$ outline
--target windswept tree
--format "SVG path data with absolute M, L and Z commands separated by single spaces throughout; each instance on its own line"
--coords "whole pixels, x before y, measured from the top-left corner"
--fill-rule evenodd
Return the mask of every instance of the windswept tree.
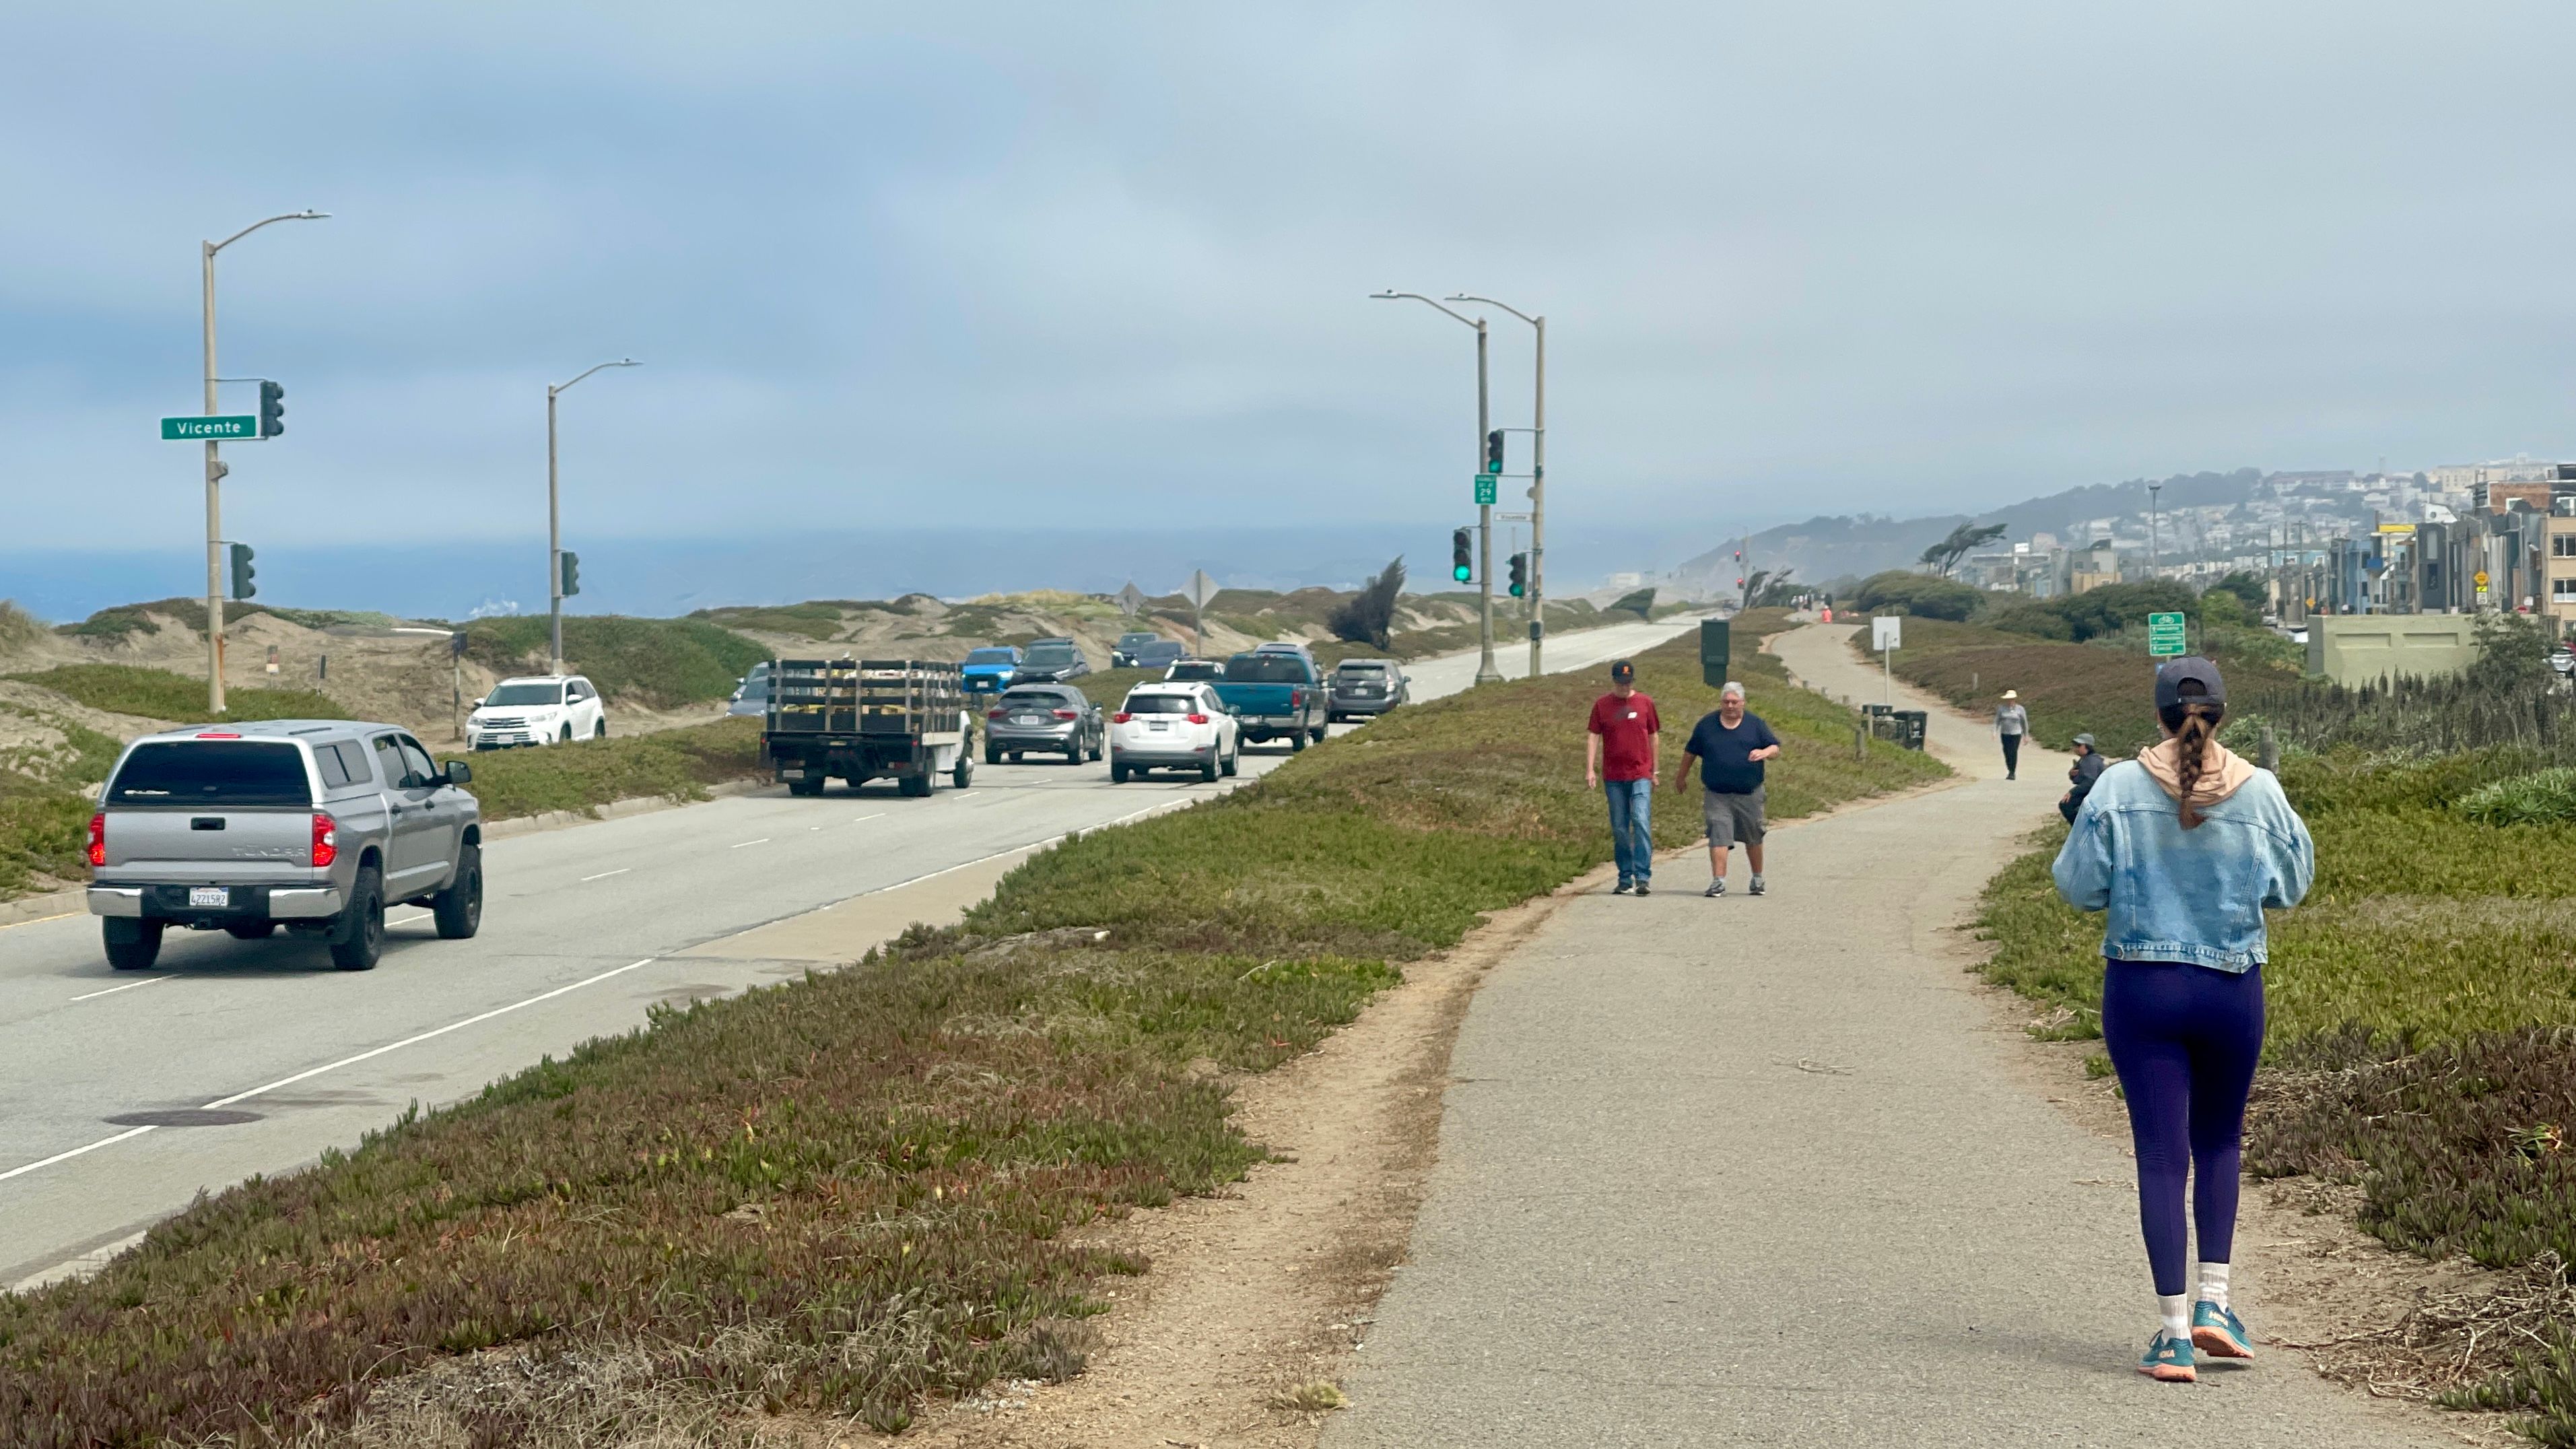
M 1744 608 L 1777 607 L 1792 607 L 1802 587 L 1791 580 L 1794 569 L 1785 568 L 1777 571 L 1755 570 L 1747 579 L 1744 590 Z
M 1974 550 L 2000 539 L 2007 530 L 2005 524 L 1976 525 L 1972 523 L 1963 523 L 1955 528 L 1947 537 L 1927 548 L 1918 560 L 1944 578 L 1948 577 L 1961 559 Z
M 1400 554 L 1357 592 L 1336 606 L 1326 622 L 1336 637 L 1344 641 L 1368 644 L 1381 650 L 1391 648 L 1391 631 L 1406 570 Z

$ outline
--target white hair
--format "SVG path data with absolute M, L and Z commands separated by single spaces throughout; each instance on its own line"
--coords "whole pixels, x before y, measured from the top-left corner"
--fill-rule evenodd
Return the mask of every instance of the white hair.
M 1721 699 L 1728 695 L 1733 695 L 1741 698 L 1746 697 L 1746 689 L 1740 682 L 1730 680 L 1723 684 L 1720 691 Z

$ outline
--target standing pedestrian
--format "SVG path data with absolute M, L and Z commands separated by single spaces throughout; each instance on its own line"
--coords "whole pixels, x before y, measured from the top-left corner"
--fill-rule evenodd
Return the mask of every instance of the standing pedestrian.
M 1623 659 L 1611 665 L 1611 691 L 1594 702 L 1587 726 L 1586 785 L 1606 789 L 1618 881 L 1613 894 L 1649 895 L 1652 858 L 1651 795 L 1658 766 L 1660 722 L 1653 699 L 1635 690 L 1633 663 Z
M 2158 1301 L 2159 1326 L 2138 1368 L 2159 1381 L 2194 1381 L 2196 1349 L 2213 1357 L 2250 1359 L 2250 1336 L 2229 1303 L 2228 1279 L 2238 1198 L 2243 1115 L 2265 1030 L 2262 968 L 2269 954 L 2263 908 L 2297 905 L 2311 884 L 2315 858 L 2310 834 L 2273 777 L 2224 748 L 2214 737 L 2225 710 L 2223 681 L 2210 660 L 2185 656 L 2158 670 L 2153 697 L 2165 738 L 2136 759 L 2106 768 L 2085 796 L 2052 872 L 2061 897 L 2081 910 L 2106 910 L 2101 1028 L 2131 1116 L 2141 1223 Z M 2196 1294 L 2186 1300 L 2186 1172 L 2200 1258 Z
M 2001 702 L 1995 710 L 1994 727 L 2000 742 L 2009 780 L 2017 778 L 2018 753 L 2028 729 L 2028 719 L 2025 709 L 2018 702 L 2017 690 L 2007 689 L 2001 696 Z
M 1719 708 L 1702 718 L 1692 730 L 1675 783 L 1677 791 L 1687 784 L 1693 760 L 1700 763 L 1712 880 L 1703 895 L 1710 897 L 1724 896 L 1730 848 L 1739 841 L 1744 845 L 1750 869 L 1749 894 L 1764 895 L 1763 853 L 1766 761 L 1781 754 L 1781 742 L 1765 721 L 1747 712 L 1744 686 L 1730 680 L 1722 686 Z
M 2076 735 L 2073 741 L 2076 757 L 2068 772 L 2070 787 L 2059 803 L 2059 812 L 2071 825 L 2084 800 L 2106 767 L 2098 748 L 2095 736 L 2088 732 Z

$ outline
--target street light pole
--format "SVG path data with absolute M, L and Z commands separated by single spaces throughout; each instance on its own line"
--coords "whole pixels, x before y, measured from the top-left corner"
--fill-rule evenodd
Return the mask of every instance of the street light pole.
M 2147 487 L 2150 494 L 2150 578 L 2156 577 L 2159 561 L 2159 519 L 2158 510 L 2161 484 L 2151 484 Z
M 1494 658 L 1491 564 L 1491 504 L 1479 504 L 1479 595 L 1480 661 L 1474 683 L 1499 682 L 1502 678 Z M 1419 301 L 1472 328 L 1476 332 L 1478 415 L 1476 440 L 1477 472 L 1482 472 L 1483 450 L 1490 429 L 1488 375 L 1488 328 L 1483 319 L 1467 317 L 1425 295 L 1391 290 L 1372 295 L 1374 299 L 1410 299 Z
M 1529 615 L 1529 675 L 1534 678 L 1542 673 L 1543 616 L 1543 551 L 1544 501 L 1546 320 L 1543 315 L 1533 316 L 1493 299 L 1460 294 L 1449 299 L 1495 306 L 1533 325 L 1536 337 L 1532 461 L 1532 480 L 1528 495 L 1531 501 L 1531 541 L 1527 582 Z
M 226 711 L 223 671 L 223 635 L 224 629 L 220 481 L 229 471 L 220 460 L 218 443 L 209 436 L 204 456 L 207 532 L 207 639 L 209 666 L 209 712 L 221 717 Z M 201 294 L 203 353 L 203 408 L 208 417 L 218 413 L 216 348 L 215 257 L 224 248 L 263 227 L 279 221 L 326 218 L 328 214 L 308 211 L 269 217 L 219 242 L 201 242 Z
M 557 399 L 561 393 L 596 372 L 609 367 L 630 367 L 638 365 L 632 358 L 597 364 L 560 385 L 549 384 L 547 391 L 549 553 L 550 639 L 550 674 L 560 675 L 565 672 L 562 633 L 563 578 L 560 527 L 557 428 Z

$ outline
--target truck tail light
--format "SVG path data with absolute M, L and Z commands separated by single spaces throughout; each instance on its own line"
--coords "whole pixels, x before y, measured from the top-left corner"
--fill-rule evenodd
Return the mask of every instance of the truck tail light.
M 106 864 L 105 819 L 103 812 L 93 815 L 89 821 L 86 852 L 88 863 L 95 868 Z
M 1059 720 L 1073 720 L 1079 718 L 1077 710 L 1058 709 L 1053 711 L 1054 717 Z
M 1305 692 L 1303 688 L 1292 688 L 1290 704 L 1292 709 L 1301 709 L 1304 704 L 1304 696 Z
M 1204 725 L 1210 722 L 1209 716 L 1201 713 L 1194 713 L 1187 716 L 1188 722 L 1194 725 Z
M 311 818 L 311 865 L 316 868 L 331 866 L 336 859 L 336 820 L 327 813 L 316 812 Z
M 1115 713 L 1112 717 L 1112 723 L 1125 724 L 1131 722 L 1133 716 L 1130 712 L 1122 711 Z

